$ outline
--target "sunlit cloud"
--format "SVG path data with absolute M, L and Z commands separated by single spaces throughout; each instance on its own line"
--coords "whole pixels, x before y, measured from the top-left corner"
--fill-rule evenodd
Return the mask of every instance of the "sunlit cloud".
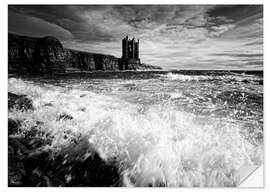
M 51 35 L 55 36 L 61 40 L 65 47 L 92 52 L 110 54 L 121 58 L 121 40 L 125 35 L 133 36 L 140 39 L 140 55 L 142 62 L 161 66 L 166 69 L 263 69 L 263 9 L 261 5 L 233 5 L 229 6 L 221 5 L 217 6 L 213 5 L 155 5 L 151 6 L 139 5 L 134 6 L 128 5 L 121 6 L 117 5 L 61 6 L 20 6 L 9 6 L 9 31 L 25 35 L 40 36 Z

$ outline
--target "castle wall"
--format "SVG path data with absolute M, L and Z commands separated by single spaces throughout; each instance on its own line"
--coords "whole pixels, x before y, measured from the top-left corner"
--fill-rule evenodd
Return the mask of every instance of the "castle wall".
M 125 37 L 122 41 L 122 58 L 128 58 L 128 42 L 126 38 Z
M 125 59 L 129 59 L 134 58 L 132 59 L 136 58 L 139 59 L 139 41 L 136 42 L 134 38 L 131 40 L 128 39 L 128 36 L 126 36 L 122 41 L 122 58 Z
M 128 36 L 126 36 L 122 41 L 122 61 L 120 65 L 120 69 L 125 70 L 130 70 L 137 69 L 140 64 L 139 53 L 139 41 L 136 42 L 134 38 L 131 40 L 128 39 Z
M 134 58 L 139 59 L 139 42 L 135 42 L 135 51 Z

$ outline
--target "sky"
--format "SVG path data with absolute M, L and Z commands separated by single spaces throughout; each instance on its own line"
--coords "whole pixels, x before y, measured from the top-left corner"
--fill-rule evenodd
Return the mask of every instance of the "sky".
M 263 70 L 263 5 L 77 5 L 8 5 L 8 32 L 36 37 L 51 36 L 57 37 L 62 43 L 64 47 L 91 52 L 109 54 L 117 57 L 121 57 L 122 51 L 122 39 L 127 35 L 132 38 L 140 39 L 140 54 L 141 62 L 148 64 L 157 65 L 166 70 L 179 69 L 192 69 Z

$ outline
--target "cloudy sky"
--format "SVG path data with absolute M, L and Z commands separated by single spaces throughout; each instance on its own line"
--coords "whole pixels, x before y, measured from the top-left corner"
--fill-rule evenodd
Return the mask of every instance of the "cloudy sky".
M 67 6 L 59 5 L 45 6 L 23 5 L 25 6 L 13 5 L 8 7 L 8 28 L 9 32 L 37 37 L 46 36 L 54 36 L 61 40 L 65 47 L 92 52 L 110 54 L 121 58 L 121 40 L 125 35 L 133 36 L 140 39 L 140 57 L 142 62 L 161 66 L 165 69 L 263 69 L 263 6 L 259 5 L 148 5 L 93 5 Z

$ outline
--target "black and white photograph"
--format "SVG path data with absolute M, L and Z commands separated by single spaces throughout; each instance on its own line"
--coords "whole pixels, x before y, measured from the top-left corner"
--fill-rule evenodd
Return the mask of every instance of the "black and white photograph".
M 7 34 L 7 63 L 3 64 L 7 66 L 7 99 L 7 127 L 0 128 L 7 131 L 7 162 L 6 175 L 8 187 L 140 187 L 211 188 L 264 188 L 264 15 L 264 4 L 77 4 L 10 4 L 6 6 L 8 17 Z M 257 183 L 248 182 L 253 175 Z

